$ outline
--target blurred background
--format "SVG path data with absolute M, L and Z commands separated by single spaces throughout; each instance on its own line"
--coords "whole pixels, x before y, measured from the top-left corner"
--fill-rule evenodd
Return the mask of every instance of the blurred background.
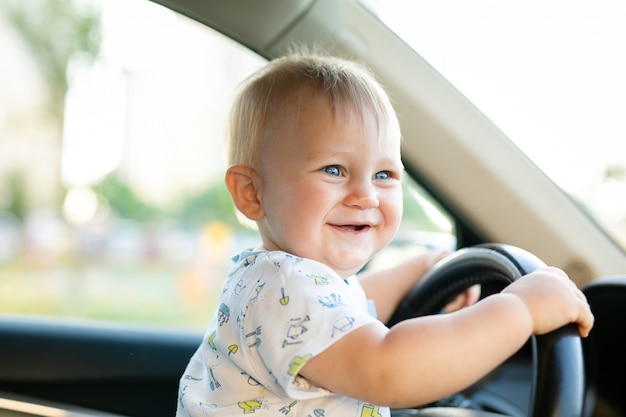
M 224 166 L 222 146 L 228 103 L 238 82 L 264 61 L 220 37 L 162 8 L 143 1 L 112 2 L 57 0 L 5 1 L 0 4 L 0 216 L 0 310 L 5 312 L 192 324 L 206 323 L 207 299 L 212 297 L 235 246 L 245 245 L 254 235 L 238 225 L 221 177 Z
M 225 167 L 224 144 L 229 107 L 238 84 L 266 62 L 262 58 L 201 25 L 146 0 L 3 0 L 0 4 L 0 314 L 43 315 L 204 328 L 233 255 L 238 250 L 258 244 L 257 234 L 239 222 L 222 179 Z M 622 121 L 626 106 L 626 29 L 626 5 L 612 0 L 514 3 L 491 0 L 425 2 L 410 0 L 369 0 L 365 3 L 488 115 L 525 153 L 592 216 L 619 245 L 626 248 L 626 126 Z M 455 249 L 454 220 L 418 185 L 407 179 L 405 186 L 405 213 L 400 235 L 371 267 L 384 265 L 428 247 Z
M 239 249 L 259 244 L 255 232 L 239 224 L 223 182 L 225 122 L 236 86 L 266 61 L 202 26 L 145 0 L 3 0 L 0 4 L 0 313 L 57 316 L 203 328 L 207 323 L 232 256 Z M 407 184 L 405 225 L 395 247 L 454 247 L 452 220 L 415 184 Z

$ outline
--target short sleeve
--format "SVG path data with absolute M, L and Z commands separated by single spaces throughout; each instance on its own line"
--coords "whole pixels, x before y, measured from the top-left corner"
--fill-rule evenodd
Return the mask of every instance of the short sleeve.
M 270 379 L 291 398 L 302 399 L 328 395 L 326 390 L 311 385 L 299 375 L 300 369 L 312 358 L 349 333 L 362 326 L 377 320 L 368 313 L 368 307 L 364 292 L 357 280 L 344 280 L 328 267 L 316 262 L 300 258 L 282 257 L 268 260 L 275 268 L 275 273 L 273 277 L 260 285 L 257 297 L 251 301 L 245 318 L 244 335 L 255 335 L 250 339 L 251 355 L 257 355 Z

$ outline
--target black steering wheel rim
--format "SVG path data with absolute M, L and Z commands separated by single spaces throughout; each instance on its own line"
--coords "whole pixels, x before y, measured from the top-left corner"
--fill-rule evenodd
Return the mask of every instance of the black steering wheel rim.
M 439 313 L 452 296 L 475 284 L 494 287 L 500 290 L 520 277 L 546 265 L 540 259 L 528 252 L 515 246 L 500 244 L 485 244 L 459 250 L 437 264 L 415 285 L 396 310 L 388 324 L 390 326 L 409 318 Z M 532 337 L 533 345 L 533 376 L 529 417 L 570 417 L 582 415 L 584 396 L 584 366 L 581 340 L 574 325 L 569 325 L 544 335 Z M 448 416 L 488 417 L 495 414 L 480 412 L 455 410 L 440 410 L 420 409 L 416 415 L 425 417 Z

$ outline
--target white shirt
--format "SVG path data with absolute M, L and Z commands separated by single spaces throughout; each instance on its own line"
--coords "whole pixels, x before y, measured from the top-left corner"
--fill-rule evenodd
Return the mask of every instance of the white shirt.
M 282 251 L 255 251 L 245 251 L 233 258 L 234 262 L 221 292 L 218 309 L 209 326 L 203 342 L 191 359 L 180 381 L 177 417 L 214 415 L 219 416 L 300 416 L 304 417 L 337 416 L 345 417 L 357 416 L 368 417 L 389 416 L 388 408 L 380 407 L 336 394 L 310 383 L 297 373 L 309 359 L 322 352 L 346 334 L 376 320 L 368 311 L 368 306 L 364 291 L 355 276 L 344 280 L 328 267 L 318 262 L 293 256 Z

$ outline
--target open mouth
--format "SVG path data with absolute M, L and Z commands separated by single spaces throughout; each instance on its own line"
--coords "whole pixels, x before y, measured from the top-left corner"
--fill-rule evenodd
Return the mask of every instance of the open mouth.
M 362 231 L 369 228 L 371 226 L 365 225 L 344 225 L 339 227 L 347 231 L 353 232 L 357 232 Z

